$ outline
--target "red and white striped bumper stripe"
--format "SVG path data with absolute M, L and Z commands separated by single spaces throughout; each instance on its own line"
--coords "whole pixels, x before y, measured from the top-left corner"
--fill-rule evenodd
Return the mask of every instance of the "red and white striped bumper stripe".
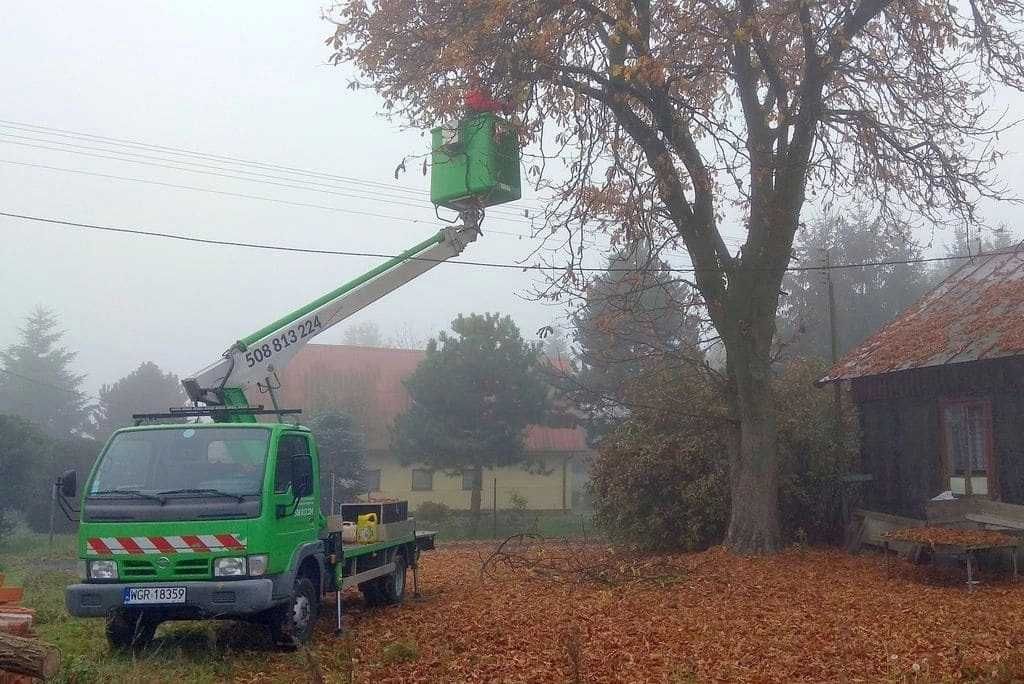
M 90 555 L 157 554 L 202 553 L 224 551 L 245 551 L 246 541 L 243 537 L 233 534 L 218 534 L 216 535 L 197 535 L 93 538 L 87 540 L 87 551 Z

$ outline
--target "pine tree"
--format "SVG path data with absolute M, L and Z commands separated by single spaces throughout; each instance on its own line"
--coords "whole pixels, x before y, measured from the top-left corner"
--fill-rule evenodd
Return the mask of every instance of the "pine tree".
M 649 377 L 659 375 L 665 367 L 704 362 L 698 346 L 700 320 L 698 313 L 699 297 L 684 283 L 675 278 L 650 247 L 646 245 L 632 251 L 615 254 L 609 259 L 606 272 L 595 278 L 585 290 L 583 306 L 573 314 L 574 338 L 580 367 L 559 377 L 559 386 L 587 417 L 587 430 L 593 440 L 630 412 L 630 386 L 644 383 Z
M 0 353 L 0 414 L 18 415 L 36 424 L 48 435 L 60 438 L 76 433 L 83 427 L 88 414 L 87 399 L 81 388 L 85 376 L 74 373 L 70 367 L 77 354 L 59 344 L 65 333 L 58 329 L 58 319 L 53 311 L 39 306 L 26 318 L 24 326 L 20 330 L 20 340 Z
M 320 469 L 322 501 L 325 506 L 323 511 L 328 512 L 330 499 L 328 494 L 333 493 L 337 502 L 349 500 L 365 490 L 363 484 L 366 471 L 367 440 L 365 434 L 360 430 L 354 417 L 347 413 L 335 410 L 327 410 L 317 414 L 308 422 L 308 426 L 317 437 L 317 442 L 320 458 Z M 334 480 L 332 490 L 332 475 Z
M 837 268 L 830 271 L 834 294 L 838 349 L 840 356 L 865 339 L 916 301 L 929 287 L 927 268 L 921 263 L 897 263 L 855 268 Z M 864 207 L 854 207 L 844 213 L 823 217 L 808 224 L 797 245 L 798 264 L 808 267 L 821 266 L 827 249 L 832 264 L 913 261 L 921 257 L 921 248 L 914 239 L 912 227 L 906 222 L 883 220 Z M 827 274 L 820 270 L 804 270 L 787 275 L 783 287 L 787 294 L 781 301 L 778 339 L 785 357 L 812 357 L 829 360 L 831 353 Z
M 110 385 L 103 385 L 99 392 L 99 401 L 92 415 L 93 433 L 97 438 L 105 438 L 116 429 L 132 424 L 133 413 L 152 412 L 164 412 L 170 407 L 182 405 L 186 399 L 179 380 L 174 374 L 163 372 L 154 362 L 145 362 L 129 374 Z
M 510 317 L 496 314 L 458 316 L 451 324 L 453 335 L 443 332 L 428 343 L 425 358 L 405 383 L 412 401 L 409 409 L 396 420 L 392 444 L 400 459 L 407 464 L 418 463 L 435 469 L 464 474 L 471 486 L 470 507 L 476 521 L 480 516 L 482 470 L 530 462 L 524 445 L 528 425 L 541 423 L 547 419 L 549 388 L 543 377 L 540 346 L 526 342 Z

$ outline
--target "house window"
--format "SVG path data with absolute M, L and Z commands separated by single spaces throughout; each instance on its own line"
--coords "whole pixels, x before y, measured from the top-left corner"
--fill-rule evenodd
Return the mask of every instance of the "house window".
M 991 432 L 991 407 L 988 401 L 965 401 L 944 404 L 942 410 L 943 434 L 945 449 L 945 460 L 951 491 L 957 494 L 969 495 L 973 494 L 988 495 L 994 492 L 994 480 Z
M 364 483 L 365 487 L 368 492 L 377 492 L 381 491 L 381 469 L 369 469 L 365 471 L 364 478 Z
M 412 478 L 411 489 L 414 491 L 429 491 L 433 490 L 433 471 L 425 469 L 412 469 Z
M 480 469 L 462 471 L 462 491 L 471 491 L 480 490 L 482 487 L 482 475 Z

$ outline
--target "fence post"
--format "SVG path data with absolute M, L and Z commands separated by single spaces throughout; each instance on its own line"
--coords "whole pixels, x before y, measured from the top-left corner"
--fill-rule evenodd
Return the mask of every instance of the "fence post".
M 55 512 L 58 488 L 56 479 L 51 486 L 51 492 L 49 514 L 49 524 L 48 547 L 48 551 L 52 553 L 55 525 Z
M 497 488 L 497 480 L 496 476 L 493 480 L 493 497 L 492 502 L 493 506 L 493 538 L 498 539 L 498 511 Z

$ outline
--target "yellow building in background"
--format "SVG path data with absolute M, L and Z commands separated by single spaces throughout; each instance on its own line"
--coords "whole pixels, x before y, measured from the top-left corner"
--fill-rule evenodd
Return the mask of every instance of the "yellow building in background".
M 411 374 L 425 355 L 423 351 L 340 345 L 309 344 L 300 351 L 281 376 L 281 404 L 289 406 L 303 406 L 310 413 L 328 409 L 345 411 L 353 416 L 367 436 L 367 490 L 371 495 L 408 500 L 412 511 L 425 502 L 443 504 L 455 510 L 469 510 L 474 473 L 434 471 L 418 466 L 402 466 L 390 450 L 390 430 L 396 417 L 409 406 L 409 398 L 402 381 Z M 585 499 L 587 463 L 591 455 L 582 428 L 533 426 L 527 432 L 526 449 L 531 460 L 540 466 L 529 470 L 517 467 L 482 470 L 481 505 L 483 509 L 500 508 L 524 508 L 532 510 L 571 510 L 579 507 Z

